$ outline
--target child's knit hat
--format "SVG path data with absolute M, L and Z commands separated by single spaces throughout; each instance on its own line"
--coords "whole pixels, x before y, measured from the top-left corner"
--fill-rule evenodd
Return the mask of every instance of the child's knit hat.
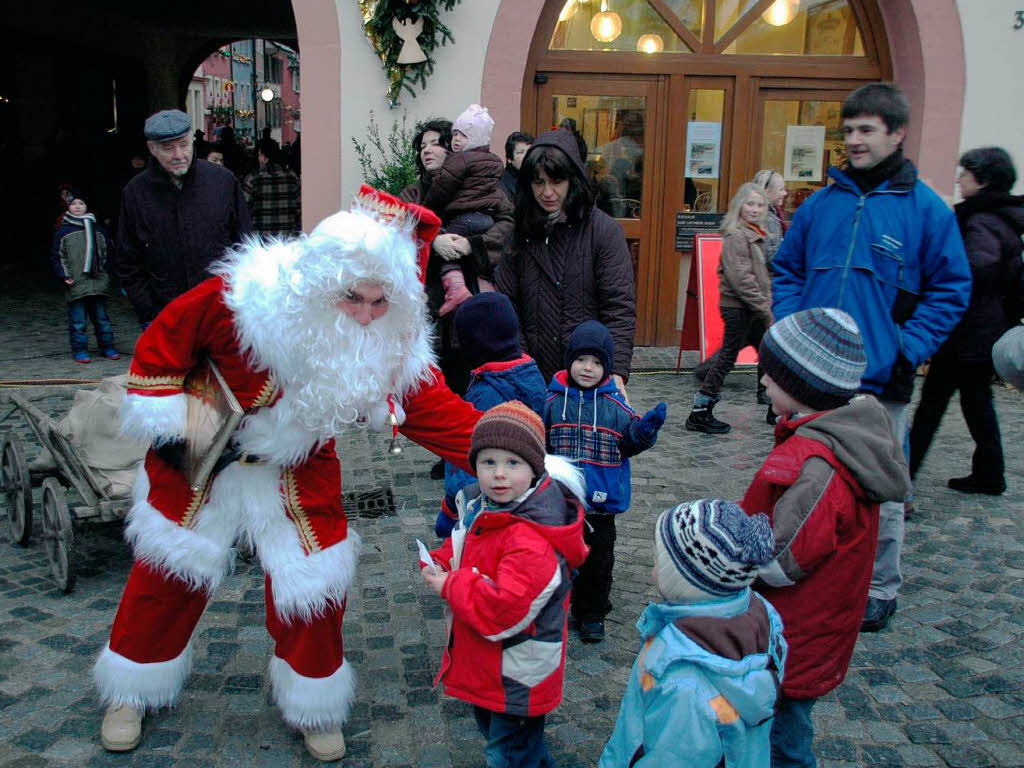
M 476 104 L 472 104 L 454 122 L 452 129 L 457 130 L 467 136 L 468 142 L 464 149 L 483 147 L 489 147 L 494 123 L 486 108 Z
M 82 200 L 84 203 L 88 204 L 88 197 L 80 188 L 70 188 L 66 194 L 66 205 L 69 206 L 76 199 Z
M 604 368 L 606 376 L 611 375 L 614 362 L 614 342 L 608 328 L 596 320 L 588 320 L 579 324 L 572 332 L 565 356 L 565 365 L 568 370 L 574 361 L 582 354 L 592 354 L 598 358 Z
M 456 336 L 463 355 L 470 368 L 477 368 L 485 363 L 514 360 L 522 356 L 519 340 L 519 324 L 515 310 L 507 296 L 499 292 L 484 292 L 476 295 L 461 304 L 455 314 L 454 325 Z
M 545 472 L 545 427 L 537 413 L 520 401 L 514 400 L 492 407 L 481 417 L 472 434 L 469 461 L 475 468 L 477 456 L 481 450 L 488 448 L 505 450 L 516 454 L 524 459 L 530 466 L 537 478 Z
M 715 499 L 706 499 L 682 504 L 661 514 L 656 524 L 655 547 L 655 563 L 659 590 L 668 602 L 689 603 L 730 596 L 740 591 L 755 580 L 759 567 L 770 561 L 773 555 L 774 539 L 768 516 L 761 514 L 749 516 L 736 503 Z
M 859 390 L 867 362 L 863 343 L 857 324 L 849 314 L 835 308 L 812 308 L 788 316 L 770 326 L 760 344 L 759 361 L 762 369 L 788 394 L 796 400 L 816 410 L 829 410 L 846 404 Z

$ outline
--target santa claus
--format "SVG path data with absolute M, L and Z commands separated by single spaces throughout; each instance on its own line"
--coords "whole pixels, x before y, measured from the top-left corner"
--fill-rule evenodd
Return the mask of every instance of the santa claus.
M 287 241 L 251 242 L 230 254 L 217 274 L 168 305 L 137 342 L 122 412 L 123 433 L 154 444 L 140 469 L 125 531 L 136 558 L 106 646 L 95 665 L 95 680 L 106 708 L 101 739 L 108 751 L 128 751 L 139 744 L 144 713 L 174 702 L 191 670 L 191 635 L 209 599 L 231 566 L 237 538 L 250 542 L 266 573 L 267 628 L 276 644 L 269 668 L 272 693 L 285 721 L 303 733 L 308 750 L 319 760 L 338 760 L 346 751 L 341 729 L 354 696 L 355 677 L 343 654 L 342 618 L 359 551 L 359 537 L 349 526 L 341 502 L 341 469 L 335 449 L 335 437 L 354 424 L 381 429 L 398 420 L 405 435 L 448 460 L 465 467 L 472 430 L 480 414 L 449 390 L 433 361 L 423 288 L 418 274 L 417 245 L 427 248 L 440 223 L 431 212 L 377 195 L 368 198 L 376 208 L 337 213 L 320 223 L 309 236 Z M 181 459 L 186 432 L 185 378 L 204 358 L 213 361 L 246 414 L 218 471 L 196 491 L 186 481 Z

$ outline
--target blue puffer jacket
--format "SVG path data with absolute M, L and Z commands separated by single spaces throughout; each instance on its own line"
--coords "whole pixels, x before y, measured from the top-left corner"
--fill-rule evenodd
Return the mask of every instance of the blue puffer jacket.
M 543 378 L 535 361 L 528 355 L 524 355 L 511 361 L 487 363 L 473 370 L 464 399 L 482 412 L 497 405 L 514 400 L 519 400 L 535 411 L 539 416 L 543 416 L 546 391 Z M 446 462 L 445 469 L 445 498 L 435 524 L 435 533 L 440 538 L 448 538 L 457 519 L 455 498 L 459 491 L 477 481 L 474 476 Z
M 600 759 L 599 768 L 666 768 L 678 766 L 713 768 L 723 763 L 728 768 L 770 768 L 770 732 L 787 651 L 779 616 L 769 603 L 746 589 L 735 596 L 699 604 L 650 603 L 637 624 L 644 646 L 633 666 L 614 731 Z
M 843 171 L 833 167 L 828 172 L 834 183 L 811 196 L 800 206 L 773 261 L 773 310 L 776 321 L 799 310 L 815 307 L 837 307 L 854 316 L 864 340 L 868 365 L 861 384 L 865 390 L 893 400 L 908 401 L 912 390 L 914 368 L 932 355 L 949 335 L 966 310 L 971 294 L 970 270 L 954 214 L 932 190 L 918 180 L 914 165 L 907 159 L 893 177 L 865 195 Z
M 593 512 L 615 514 L 623 512 L 629 508 L 631 496 L 631 474 L 629 458 L 653 446 L 658 432 L 646 437 L 640 428 L 641 420 L 624 400 L 610 376 L 594 389 L 584 390 L 568 384 L 567 370 L 556 372 L 549 384 L 544 413 L 548 452 L 569 459 L 582 469 L 586 483 L 588 509 Z

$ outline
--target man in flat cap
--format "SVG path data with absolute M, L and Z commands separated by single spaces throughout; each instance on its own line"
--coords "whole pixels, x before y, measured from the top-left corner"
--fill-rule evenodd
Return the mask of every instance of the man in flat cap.
M 191 119 L 181 110 L 163 110 L 150 116 L 145 123 L 144 132 L 151 157 L 148 168 L 133 178 L 124 189 L 120 219 L 117 273 L 144 328 L 172 300 L 209 277 L 208 267 L 223 257 L 226 250 L 253 232 L 241 185 L 227 169 L 194 158 Z

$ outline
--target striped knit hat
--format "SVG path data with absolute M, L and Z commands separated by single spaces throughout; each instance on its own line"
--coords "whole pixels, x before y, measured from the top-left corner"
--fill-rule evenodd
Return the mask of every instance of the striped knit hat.
M 759 351 L 760 365 L 782 390 L 799 402 L 815 410 L 828 410 L 844 405 L 858 392 L 867 362 L 863 343 L 857 324 L 849 314 L 835 308 L 813 308 L 792 314 L 773 324 L 764 335 Z
M 530 465 L 535 477 L 540 477 L 545 471 L 545 427 L 537 413 L 520 401 L 514 400 L 493 407 L 482 416 L 473 431 L 469 456 L 470 465 L 475 467 L 478 453 L 485 448 L 494 448 L 509 451 L 521 457 Z
M 760 566 L 770 561 L 773 555 L 774 539 L 769 519 L 763 513 L 749 516 L 735 503 L 714 499 L 707 499 L 682 504 L 661 514 L 656 524 L 655 547 L 655 563 L 659 591 L 669 603 L 690 603 L 734 595 L 753 582 Z

